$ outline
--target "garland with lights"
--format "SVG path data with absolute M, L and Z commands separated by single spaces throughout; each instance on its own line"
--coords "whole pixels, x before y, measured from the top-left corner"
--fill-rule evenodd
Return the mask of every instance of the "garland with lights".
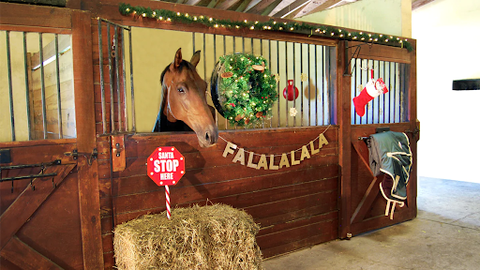
M 361 32 L 350 32 L 344 29 L 323 25 L 317 25 L 295 22 L 278 22 L 272 19 L 263 22 L 257 21 L 236 21 L 221 19 L 217 19 L 200 15 L 191 15 L 187 13 L 183 13 L 162 9 L 154 9 L 137 6 L 134 7 L 129 4 L 121 3 L 119 7 L 120 13 L 125 16 L 134 15 L 161 21 L 173 22 L 177 22 L 189 24 L 195 23 L 210 27 L 219 28 L 238 29 L 263 30 L 290 32 L 305 34 L 310 36 L 314 35 L 341 39 L 346 40 L 361 41 L 404 48 L 409 51 L 413 51 L 413 47 L 407 39 L 403 39 L 395 36 Z
M 213 72 L 211 80 L 211 85 L 212 99 L 217 109 L 231 124 L 240 126 L 249 125 L 254 125 L 262 123 L 262 119 L 268 119 L 272 114 L 271 108 L 273 104 L 278 98 L 276 90 L 276 81 L 269 71 L 265 58 L 248 54 L 234 54 L 220 57 Z

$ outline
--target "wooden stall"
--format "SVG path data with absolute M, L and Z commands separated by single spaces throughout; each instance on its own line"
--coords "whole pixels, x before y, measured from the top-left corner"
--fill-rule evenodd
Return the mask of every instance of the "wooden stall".
M 119 0 L 100 1 L 69 1 L 66 8 L 0 3 L 0 9 L 10 11 L 0 16 L 0 30 L 51 33 L 71 35 L 73 72 L 71 76 L 74 93 L 71 100 L 75 116 L 76 137 L 60 139 L 53 136 L 40 140 L 1 142 L 0 146 L 2 161 L 2 178 L 53 173 L 50 178 L 38 176 L 18 181 L 0 181 L 0 256 L 0 263 L 4 269 L 38 269 L 42 268 L 79 269 L 113 269 L 115 264 L 113 249 L 113 227 L 147 213 L 159 213 L 165 210 L 165 191 L 146 176 L 146 159 L 157 146 L 175 146 L 186 158 L 186 173 L 179 184 L 171 187 L 172 207 L 180 207 L 196 204 L 223 203 L 246 210 L 261 227 L 257 240 L 265 259 L 339 238 L 343 239 L 414 218 L 416 213 L 416 144 L 419 137 L 419 123 L 416 118 L 416 63 L 415 40 L 408 39 L 414 50 L 391 46 L 359 42 L 325 35 L 295 32 L 230 29 L 178 23 L 163 23 L 140 16 L 125 16 L 119 13 Z M 221 130 L 219 142 L 211 148 L 201 148 L 193 132 L 136 132 L 127 122 L 130 116 L 120 113 L 129 106 L 124 92 L 111 96 L 108 75 L 103 81 L 101 73 L 109 74 L 109 45 L 100 45 L 99 37 L 108 40 L 107 31 L 99 25 L 99 18 L 123 27 L 138 27 L 246 37 L 324 45 L 332 47 L 333 71 L 329 76 L 331 84 L 331 119 L 324 125 Z M 355 123 L 352 116 L 352 58 L 406 64 L 400 77 L 404 79 L 404 119 L 400 121 Z M 361 138 L 374 133 L 378 127 L 404 132 L 409 136 L 413 159 L 407 206 L 396 210 L 393 221 L 384 215 L 385 201 L 379 191 L 379 180 L 371 174 L 368 164 L 368 148 Z M 232 162 L 232 155 L 223 156 L 228 141 L 253 152 L 262 154 L 283 154 L 307 146 L 322 133 L 329 144 L 314 146 L 319 152 L 297 164 L 277 170 L 255 169 Z M 227 11 L 219 13 L 212 9 L 142 0 L 131 4 L 158 9 L 170 10 L 184 14 L 209 16 L 237 21 L 270 21 L 269 17 Z M 292 154 L 292 160 L 300 159 L 301 151 Z M 354 54 L 356 45 L 362 46 L 360 53 Z M 119 87 L 128 82 L 121 77 Z M 51 123 L 58 123 L 59 119 L 50 119 Z M 29 167 L 12 167 L 18 165 L 33 165 Z M 251 162 L 259 163 L 258 155 Z M 106 88 L 106 95 L 102 95 L 102 88 Z

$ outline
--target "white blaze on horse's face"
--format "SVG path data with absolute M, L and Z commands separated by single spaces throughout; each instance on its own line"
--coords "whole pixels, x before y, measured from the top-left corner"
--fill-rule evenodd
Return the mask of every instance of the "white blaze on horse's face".
M 167 89 L 167 106 L 164 112 L 170 122 L 174 122 L 179 119 L 184 122 L 196 133 L 200 146 L 207 147 L 214 145 L 218 139 L 218 129 L 215 122 L 209 105 L 207 104 L 205 92 L 208 84 L 197 74 L 196 67 L 200 59 L 200 51 L 197 51 L 192 57 L 190 63 L 182 59 L 181 49 L 177 49 L 174 62 L 170 65 L 169 72 L 165 72 L 164 83 Z

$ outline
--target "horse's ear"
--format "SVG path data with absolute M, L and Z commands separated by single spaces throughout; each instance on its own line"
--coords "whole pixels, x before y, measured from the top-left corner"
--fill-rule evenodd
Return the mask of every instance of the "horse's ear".
M 191 64 L 196 67 L 198 64 L 200 60 L 201 52 L 200 50 L 199 50 L 195 52 L 192 57 L 190 61 Z
M 173 62 L 174 64 L 175 69 L 179 67 L 183 60 L 182 57 L 181 48 L 179 48 L 176 52 L 175 57 Z

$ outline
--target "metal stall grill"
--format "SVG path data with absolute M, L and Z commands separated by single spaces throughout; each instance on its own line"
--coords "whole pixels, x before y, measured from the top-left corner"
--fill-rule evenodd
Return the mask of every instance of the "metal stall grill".
M 75 115 L 73 96 L 73 67 L 71 49 L 71 35 L 35 32 L 9 31 L 0 31 L 0 50 L 1 80 L 0 93 L 2 97 L 0 106 L 2 126 L 10 126 L 0 131 L 0 141 L 24 141 L 40 139 L 76 138 Z
M 135 132 L 136 128 L 135 119 L 134 87 L 133 78 L 132 53 L 132 43 L 131 28 L 98 18 L 98 37 L 100 86 L 101 92 L 101 118 L 102 134 L 106 134 L 131 131 Z M 105 65 L 109 68 L 106 75 L 104 69 Z M 130 83 L 130 87 L 127 87 L 127 78 Z M 127 101 L 127 95 L 131 97 Z M 130 114 L 126 113 L 129 109 Z
M 273 117 L 269 120 L 264 121 L 261 126 L 249 126 L 245 128 L 264 128 L 287 127 L 318 126 L 331 124 L 333 118 L 332 114 L 333 96 L 335 87 L 332 75 L 335 71 L 334 47 L 305 43 L 280 41 L 276 40 L 198 33 L 192 33 L 193 52 L 201 48 L 204 61 L 203 72 L 203 77 L 208 83 L 214 65 L 220 56 L 236 53 L 246 53 L 264 57 L 268 62 L 268 68 L 278 78 L 277 87 L 278 99 L 272 109 Z M 287 100 L 282 94 L 291 80 L 299 92 L 298 97 L 291 101 Z M 216 119 L 219 129 L 235 129 L 239 127 L 230 124 L 217 111 Z
M 354 58 L 351 63 L 352 71 L 351 83 L 352 87 L 351 92 L 351 98 L 358 96 L 370 79 L 371 70 L 373 69 L 373 79 L 382 78 L 388 89 L 388 93 L 383 94 L 367 103 L 365 110 L 365 115 L 361 117 L 356 113 L 353 103 L 351 113 L 352 124 L 358 125 L 367 124 L 401 123 L 409 121 L 408 116 L 408 98 L 409 64 L 367 59 Z
M 210 82 L 212 72 L 220 56 L 236 53 L 246 53 L 264 57 L 268 62 L 268 67 L 272 74 L 278 75 L 277 91 L 278 99 L 272 108 L 273 117 L 256 126 L 239 127 L 231 124 L 216 111 L 215 119 L 219 129 L 296 127 L 329 125 L 333 123 L 332 109 L 335 85 L 334 79 L 336 66 L 335 53 L 335 47 L 314 44 L 274 40 L 191 32 L 181 38 L 169 39 L 167 35 L 178 35 L 179 31 L 153 29 L 147 34 L 139 34 L 139 28 L 122 26 L 106 20 L 98 18 L 98 36 L 99 66 L 99 82 L 101 97 L 96 101 L 101 109 L 101 118 L 97 119 L 97 124 L 101 124 L 103 134 L 123 132 L 147 132 L 145 126 L 144 119 L 137 119 L 140 127 L 137 131 L 135 114 L 142 118 L 145 114 L 141 111 L 136 111 L 135 105 L 133 69 L 140 70 L 145 67 L 136 66 L 142 61 L 132 62 L 132 43 L 141 42 L 136 39 L 144 35 L 158 35 L 163 40 L 169 40 L 167 48 L 179 48 L 192 45 L 193 51 L 201 50 L 201 60 L 197 67 L 199 74 L 206 82 Z M 288 84 L 291 79 L 299 93 L 297 98 L 291 101 L 285 99 L 283 93 Z M 147 89 L 142 88 L 142 92 L 138 94 L 138 98 L 143 99 Z M 160 48 L 156 47 L 152 54 L 156 54 Z M 139 110 L 145 110 L 145 107 L 138 107 Z M 150 89 L 154 89 L 156 85 L 151 85 Z M 152 70 L 159 67 L 151 66 Z M 211 94 L 209 86 L 207 93 Z M 166 54 L 162 58 L 171 56 Z M 210 99 L 209 104 L 213 105 Z

